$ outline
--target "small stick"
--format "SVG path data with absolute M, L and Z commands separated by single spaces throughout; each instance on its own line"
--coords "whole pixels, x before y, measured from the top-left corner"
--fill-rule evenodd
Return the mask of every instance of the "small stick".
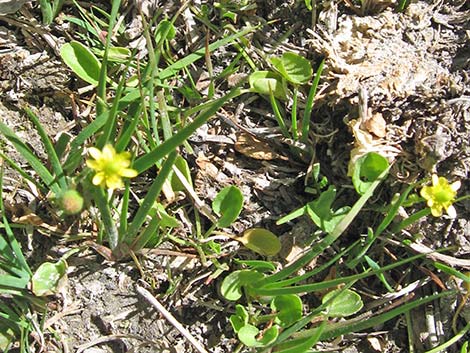
M 136 288 L 137 292 L 141 295 L 162 314 L 181 334 L 195 347 L 198 352 L 203 353 L 209 353 L 201 344 L 201 343 L 196 340 L 187 329 L 182 326 L 170 312 L 165 309 L 149 291 L 142 287 L 138 286 Z

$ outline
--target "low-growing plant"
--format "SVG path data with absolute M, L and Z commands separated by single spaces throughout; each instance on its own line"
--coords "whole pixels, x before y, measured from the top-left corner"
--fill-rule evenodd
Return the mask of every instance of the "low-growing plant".
M 268 96 L 277 122 L 284 137 L 299 141 L 305 144 L 308 142 L 308 135 L 310 130 L 311 118 L 314 100 L 323 68 L 324 60 L 320 63 L 306 98 L 303 116 L 299 128 L 297 115 L 298 109 L 298 98 L 300 95 L 299 87 L 305 85 L 311 80 L 313 73 L 311 65 L 308 60 L 297 54 L 288 52 L 279 57 L 272 57 L 271 61 L 274 71 L 255 71 L 249 76 L 250 91 L 267 96 Z M 289 129 L 285 116 L 280 107 L 279 100 L 285 101 L 292 96 L 292 103 L 290 125 Z M 293 89 L 291 94 L 288 88 L 289 84 Z
M 282 224 L 302 215 L 308 215 L 322 232 L 323 239 L 316 243 L 297 260 L 276 273 L 268 274 L 273 269 L 266 265 L 259 268 L 248 263 L 243 264 L 249 268 L 234 271 L 227 275 L 221 285 L 221 292 L 227 300 L 238 301 L 243 297 L 248 305 L 237 304 L 235 314 L 231 316 L 230 321 L 241 343 L 250 347 L 256 347 L 262 352 L 273 350 L 277 352 L 307 352 L 316 342 L 334 338 L 346 333 L 359 331 L 387 321 L 412 309 L 440 297 L 454 294 L 451 290 L 421 298 L 390 310 L 379 311 L 374 315 L 349 319 L 344 322 L 332 320 L 337 317 L 349 317 L 359 312 L 363 305 L 361 296 L 352 288 L 358 280 L 376 275 L 388 291 L 395 292 L 395 285 L 389 283 L 384 275 L 389 271 L 423 258 L 426 254 L 421 254 L 398 260 L 391 265 L 381 266 L 366 254 L 371 245 L 385 229 L 395 232 L 410 224 L 406 220 L 392 225 L 400 206 L 427 201 L 427 208 L 417 214 L 421 217 L 432 213 L 436 216 L 441 216 L 443 209 L 452 212 L 451 206 L 456 200 L 457 182 L 450 184 L 443 178 L 433 177 L 432 187 L 424 185 L 426 181 L 411 185 L 388 209 L 386 215 L 375 231 L 370 228 L 365 241 L 358 240 L 322 265 L 301 275 L 296 274 L 301 268 L 319 256 L 345 232 L 381 182 L 385 179 L 389 168 L 388 162 L 379 155 L 372 152 L 363 156 L 356 162 L 353 183 L 361 198 L 351 207 L 342 207 L 337 211 L 332 211 L 331 206 L 335 198 L 335 189 L 332 185 L 319 194 L 316 200 L 280 219 L 278 223 Z M 288 298 L 295 302 L 302 299 L 302 295 L 307 293 L 318 293 L 322 298 L 321 303 L 306 314 L 301 308 L 302 317 L 295 317 L 302 306 L 292 304 L 292 314 L 295 320 L 281 322 L 278 316 L 287 313 L 272 303 Z M 350 268 L 356 268 L 360 263 L 364 265 L 359 273 L 328 279 L 320 282 L 308 283 L 308 279 L 318 275 L 348 256 L 352 258 L 345 264 Z M 421 186 L 422 198 L 408 197 L 412 189 Z M 312 322 L 316 323 L 313 327 L 304 328 Z M 442 270 L 442 264 L 436 266 Z M 415 221 L 419 218 L 410 216 Z

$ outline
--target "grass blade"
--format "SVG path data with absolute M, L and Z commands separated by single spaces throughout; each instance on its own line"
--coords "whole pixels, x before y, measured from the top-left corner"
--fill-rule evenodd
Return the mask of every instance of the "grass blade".
M 199 116 L 194 119 L 194 121 L 184 127 L 180 131 L 148 153 L 136 160 L 133 166 L 138 172 L 140 174 L 154 165 L 160 160 L 179 146 L 184 143 L 185 140 L 191 136 L 194 131 L 195 131 L 206 122 L 228 101 L 239 95 L 241 91 L 240 88 L 235 88 L 225 96 L 213 102 L 206 111 L 202 112 Z
M 56 194 L 60 193 L 60 188 L 56 183 L 54 178 L 47 168 L 43 164 L 39 159 L 17 135 L 7 126 L 4 123 L 0 122 L 0 132 L 13 144 L 16 149 L 29 164 L 36 172 L 41 180 L 47 186 Z M 44 189 L 44 193 L 48 192 Z
M 38 118 L 29 108 L 25 108 L 26 113 L 35 126 L 44 146 L 48 157 L 51 164 L 52 169 L 57 179 L 59 184 L 62 189 L 67 189 L 67 183 L 65 177 L 59 158 L 53 145 L 51 140 L 42 126 Z

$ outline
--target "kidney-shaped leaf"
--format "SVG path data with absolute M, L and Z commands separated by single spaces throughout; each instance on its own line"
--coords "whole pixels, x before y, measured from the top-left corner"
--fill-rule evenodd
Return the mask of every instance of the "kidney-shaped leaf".
M 306 84 L 311 78 L 313 74 L 313 70 L 309 61 L 303 57 L 294 53 L 288 52 L 282 55 L 282 57 L 275 57 L 271 58 L 271 62 L 279 73 L 288 81 L 296 85 Z
M 374 152 L 370 152 L 357 160 L 354 166 L 352 179 L 354 187 L 359 194 L 364 194 L 370 186 L 379 176 L 383 172 L 388 168 L 389 164 L 387 159 L 379 154 Z
M 249 347 L 264 347 L 274 342 L 277 338 L 278 334 L 278 330 L 277 326 L 273 326 L 267 330 L 263 332 L 263 336 L 259 339 L 258 336 L 260 332 L 258 328 L 249 324 L 242 327 L 238 332 L 238 337 L 240 341 L 244 344 Z
M 238 217 L 241 211 L 243 204 L 243 195 L 240 190 L 235 186 L 228 186 L 221 190 L 217 195 L 214 200 L 212 204 L 212 208 L 215 213 L 220 216 L 217 225 L 222 228 L 230 226 Z
M 282 327 L 287 327 L 298 321 L 302 316 L 302 302 L 299 296 L 294 294 L 287 294 L 285 295 L 281 295 L 274 297 L 271 303 L 271 307 L 277 314 L 275 321 L 278 324 Z
M 62 281 L 66 279 L 66 272 L 67 266 L 66 261 L 62 259 L 55 263 L 46 262 L 41 264 L 32 277 L 31 281 L 32 285 L 32 291 L 36 296 L 40 296 L 51 295 L 56 294 L 60 285 Z
M 281 248 L 281 244 L 279 238 L 274 234 L 268 230 L 261 228 L 253 228 L 245 231 L 242 237 L 236 239 L 241 242 L 248 248 L 253 251 L 261 255 L 267 256 L 271 256 L 275 255 L 279 252 Z
M 349 289 L 341 290 L 343 289 L 338 289 L 330 292 L 325 295 L 322 299 L 323 304 L 332 299 L 332 301 L 327 305 L 326 309 L 326 313 L 328 317 L 344 317 L 352 315 L 361 310 L 363 306 L 363 302 L 359 294 Z
M 221 294 L 228 300 L 235 301 L 239 299 L 242 295 L 242 287 L 260 280 L 264 277 L 262 274 L 254 270 L 239 270 L 231 273 L 224 279 L 221 285 Z
M 253 92 L 269 96 L 272 93 L 275 97 L 280 99 L 285 100 L 287 95 L 287 91 L 283 82 L 282 77 L 278 74 L 274 72 L 268 71 L 257 71 L 252 73 L 249 77 L 250 90 Z
M 244 326 L 248 324 L 249 315 L 245 308 L 242 305 L 238 304 L 236 306 L 236 313 L 230 316 L 229 320 L 234 330 L 234 331 L 238 333 L 240 329 Z
M 98 85 L 101 67 L 100 63 L 96 57 L 89 48 L 78 42 L 74 41 L 63 45 L 60 51 L 61 56 L 66 65 L 79 77 L 85 81 L 95 86 Z

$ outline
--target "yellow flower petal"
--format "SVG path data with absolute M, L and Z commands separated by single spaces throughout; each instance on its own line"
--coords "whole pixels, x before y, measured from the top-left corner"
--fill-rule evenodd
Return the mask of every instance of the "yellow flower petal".
M 112 190 L 121 188 L 125 185 L 124 184 L 122 180 L 119 176 L 115 175 L 110 175 L 106 180 L 106 186 L 110 189 Z
M 97 161 L 93 160 L 86 160 L 86 164 L 89 168 L 97 170 L 98 168 L 99 170 L 99 163 Z
M 126 168 L 121 170 L 119 174 L 124 177 L 131 178 L 135 177 L 139 174 L 138 173 L 137 171 L 133 169 Z
M 437 205 L 433 206 L 435 207 L 431 207 L 431 213 L 434 217 L 438 217 L 442 216 L 443 212 L 442 211 L 442 207 L 440 207 Z
M 89 149 L 88 147 L 88 152 L 91 156 L 93 158 L 96 160 L 100 159 L 102 155 L 102 152 L 98 149 L 94 147 L 90 147 Z
M 99 172 L 93 177 L 92 182 L 93 184 L 97 186 L 102 185 L 103 182 L 105 178 L 105 174 L 103 172 Z
M 104 146 L 102 153 L 102 158 L 106 160 L 110 161 L 114 159 L 116 155 L 116 152 L 112 145 L 108 144 Z

